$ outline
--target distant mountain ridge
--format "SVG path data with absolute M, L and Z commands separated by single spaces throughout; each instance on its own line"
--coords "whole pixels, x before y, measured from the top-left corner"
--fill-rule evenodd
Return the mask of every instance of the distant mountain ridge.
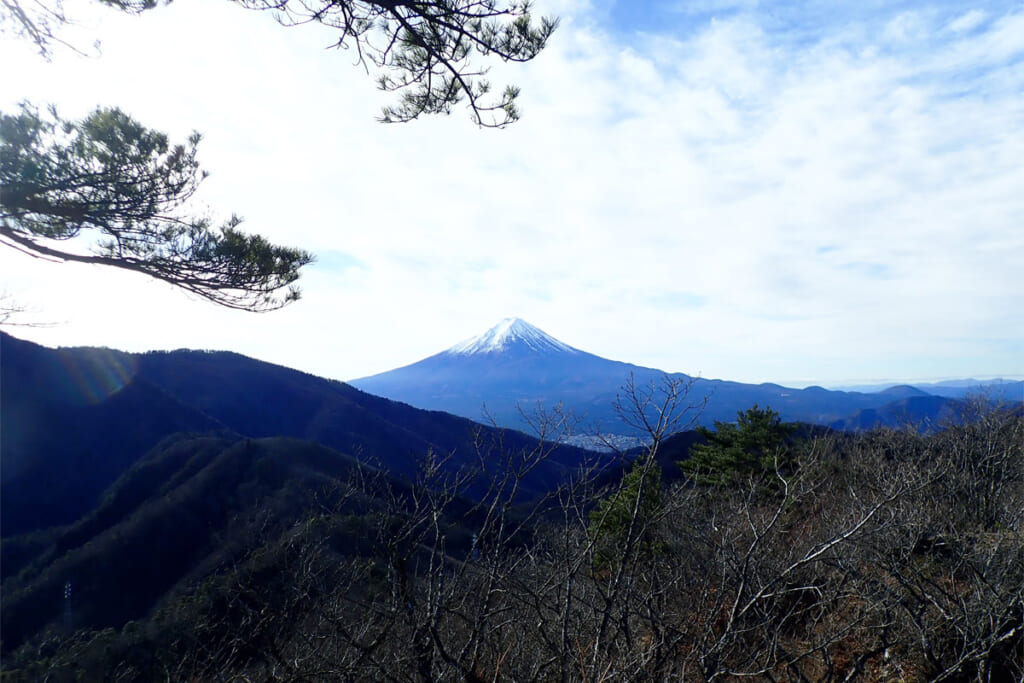
M 909 388 L 918 391 L 923 395 L 931 395 L 952 398 L 964 398 L 970 396 L 984 396 L 992 399 L 1015 402 L 1024 401 L 1024 380 L 999 378 L 982 380 L 971 378 L 966 379 L 948 380 L 937 382 L 913 382 L 896 385 L 885 383 L 862 385 L 850 385 L 833 387 L 834 390 L 868 393 L 889 392 L 898 388 Z
M 885 405 L 933 395 L 917 387 L 895 386 L 875 393 L 832 391 L 816 386 L 796 389 L 770 383 L 756 385 L 694 377 L 603 358 L 563 343 L 520 318 L 506 318 L 484 333 L 410 365 L 349 382 L 364 391 L 425 408 L 522 429 L 529 427 L 521 412 L 531 413 L 538 405 L 546 410 L 560 405 L 585 418 L 580 431 L 632 435 L 636 432 L 624 426 L 615 410 L 616 395 L 629 379 L 642 388 L 667 377 L 692 382 L 690 397 L 696 401 L 709 397 L 699 423 L 709 425 L 714 421 L 733 421 L 739 411 L 757 404 L 777 410 L 785 420 L 822 425 L 851 424 L 861 428 L 889 424 L 908 412 L 899 408 L 883 409 Z M 957 413 L 955 396 L 922 403 L 934 409 L 934 419 Z

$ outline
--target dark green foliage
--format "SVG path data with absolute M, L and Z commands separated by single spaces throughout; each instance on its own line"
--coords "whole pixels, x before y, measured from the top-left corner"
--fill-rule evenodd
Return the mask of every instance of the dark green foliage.
M 44 258 L 107 265 L 144 273 L 225 306 L 247 310 L 272 310 L 297 299 L 300 291 L 294 286 L 300 268 L 313 260 L 305 251 L 275 246 L 258 235 L 248 235 L 237 229 L 242 220 L 234 216 L 216 228 L 208 217 L 190 213 L 187 204 L 204 177 L 195 158 L 200 135 L 194 133 L 185 144 L 171 145 L 165 134 L 148 129 L 117 109 L 100 108 L 80 121 L 61 120 L 54 109 L 44 114 L 24 103 L 16 114 L 0 113 L 0 237 L 7 246 Z M 56 245 L 77 239 L 92 246 L 92 253 Z
M 631 554 L 634 550 L 643 556 L 658 551 L 658 542 L 653 536 L 653 530 L 663 503 L 662 494 L 661 467 L 657 462 L 651 461 L 645 455 L 635 460 L 615 491 L 599 501 L 589 515 L 589 533 L 595 544 L 595 567 L 600 568 L 607 567 L 626 553 Z
M 715 421 L 715 431 L 702 427 L 697 429 L 707 442 L 693 446 L 689 460 L 681 462 L 680 466 L 689 477 L 700 484 L 723 485 L 747 481 L 751 477 L 759 478 L 766 474 L 775 472 L 777 468 L 787 463 L 787 440 L 795 429 L 795 425 L 782 423 L 779 414 L 769 408 L 760 409 L 756 404 L 752 408 L 739 413 L 736 423 Z

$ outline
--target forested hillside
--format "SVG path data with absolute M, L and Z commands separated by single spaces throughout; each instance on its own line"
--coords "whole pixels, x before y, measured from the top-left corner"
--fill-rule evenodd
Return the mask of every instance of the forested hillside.
M 97 348 L 48 349 L 1 333 L 2 359 L 0 453 L 3 490 L 1 531 L 3 538 L 74 522 L 98 505 L 102 492 L 149 450 L 167 436 L 180 432 L 216 433 L 232 438 L 290 437 L 312 441 L 382 467 L 397 477 L 412 477 L 429 452 L 445 454 L 444 468 L 451 473 L 477 463 L 496 442 L 514 449 L 532 449 L 537 440 L 524 434 L 493 428 L 444 413 L 425 411 L 365 393 L 351 386 L 231 353 L 190 351 L 132 354 Z M 565 445 L 522 482 L 533 494 L 541 493 L 595 454 Z M 487 487 L 483 477 L 474 484 L 478 489 Z
M 970 422 L 930 435 L 892 429 L 856 434 L 794 431 L 763 408 L 746 411 L 731 432 L 720 426 L 703 440 L 668 438 L 686 388 L 669 382 L 656 390 L 635 389 L 633 405 L 666 417 L 652 422 L 652 446 L 633 459 L 621 478 L 602 485 L 597 470 L 565 482 L 545 498 L 527 503 L 517 495 L 523 479 L 550 455 L 550 449 L 507 450 L 492 474 L 490 489 L 469 498 L 471 473 L 453 477 L 427 458 L 412 483 L 402 483 L 311 446 L 281 441 L 212 442 L 184 457 L 182 441 L 150 455 L 130 475 L 163 492 L 157 514 L 140 505 L 122 539 L 102 521 L 104 506 L 69 532 L 130 546 L 133 533 L 154 538 L 146 520 L 176 520 L 188 506 L 207 504 L 214 486 L 238 505 L 214 514 L 227 531 L 195 537 L 218 558 L 205 580 L 182 581 L 153 609 L 126 623 L 83 623 L 94 618 L 71 598 L 71 624 L 60 626 L 60 600 L 51 598 L 51 623 L 4 659 L 9 680 L 384 680 L 727 680 L 816 680 L 1015 681 L 1024 675 L 1024 416 L 979 404 Z M 668 483 L 659 463 L 676 451 L 691 478 Z M 133 506 L 114 488 L 104 505 Z M 164 477 L 178 457 L 181 475 Z M 30 594 L 28 574 L 16 584 Z M 267 502 L 247 509 L 245 500 Z M 233 539 L 222 547 L 209 539 Z

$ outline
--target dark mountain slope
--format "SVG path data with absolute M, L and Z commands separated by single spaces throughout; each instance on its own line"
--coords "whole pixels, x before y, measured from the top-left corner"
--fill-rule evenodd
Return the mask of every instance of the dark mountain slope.
M 97 496 L 141 455 L 167 435 L 176 432 L 207 432 L 225 429 L 221 423 L 193 407 L 184 404 L 139 375 L 134 357 L 105 349 L 81 348 L 52 350 L 0 333 L 0 465 L 0 511 L 3 537 L 73 521 L 95 506 Z
M 429 451 L 446 457 L 449 471 L 495 462 L 504 454 L 537 447 L 537 441 L 523 434 L 490 429 L 454 415 L 425 411 L 360 391 L 350 386 L 231 353 L 182 351 L 136 355 L 101 349 L 49 349 L 4 335 L 0 338 L 3 381 L 0 468 L 3 473 L 3 537 L 73 521 L 95 507 L 98 495 L 148 449 L 173 432 L 219 432 L 250 437 L 286 436 L 314 441 L 373 463 L 398 476 L 412 477 Z M 564 446 L 524 481 L 524 488 L 535 493 L 545 491 L 592 453 Z
M 916 387 L 908 385 L 894 385 L 876 393 L 887 396 L 892 400 L 904 399 L 914 397 L 929 396 L 930 394 Z
M 17 575 L 3 582 L 4 607 L 2 617 L 5 650 L 16 646 L 25 638 L 61 617 L 64 584 L 72 582 L 75 627 L 104 628 L 144 617 L 155 605 L 278 535 L 291 524 L 310 515 L 310 511 L 344 511 L 345 481 L 360 463 L 351 458 L 312 443 L 285 439 L 196 438 L 172 438 L 143 457 L 111 487 L 95 511 L 63 530 L 51 532 L 49 540 Z M 373 507 L 365 500 L 351 498 L 347 507 L 364 511 Z
M 177 351 L 169 353 L 150 353 L 139 357 L 140 374 L 183 402 L 204 411 L 234 430 L 252 437 L 279 435 L 311 440 L 356 456 L 400 476 L 413 476 L 429 451 L 450 457 L 450 469 L 477 465 L 482 454 L 485 462 L 502 457 L 498 451 L 514 452 L 537 447 L 537 440 L 525 434 L 492 428 L 447 413 L 418 409 L 406 404 L 366 393 L 349 385 L 226 352 Z M 539 493 L 594 454 L 564 445 L 524 483 Z
M 380 459 L 396 472 L 407 474 L 415 470 L 416 462 L 431 446 L 446 452 L 467 446 L 467 438 L 476 427 L 467 420 L 438 413 L 432 414 L 361 392 L 347 385 L 227 352 L 176 351 L 169 353 L 147 353 L 138 358 L 141 374 L 176 398 L 207 413 L 240 433 L 254 437 L 281 435 L 310 439 L 347 452 L 361 451 L 366 456 Z
M 959 421 L 966 407 L 964 401 L 938 396 L 922 395 L 889 402 L 877 408 L 863 409 L 844 419 L 836 421 L 831 425 L 834 429 L 849 431 L 859 431 L 868 430 L 878 427 L 908 427 L 924 432 L 933 432 Z

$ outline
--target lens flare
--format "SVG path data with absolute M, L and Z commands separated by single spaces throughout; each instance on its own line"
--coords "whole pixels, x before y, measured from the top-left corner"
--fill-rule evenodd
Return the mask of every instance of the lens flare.
M 95 405 L 116 394 L 129 384 L 137 371 L 137 362 L 131 355 L 104 348 L 91 348 L 89 349 L 76 349 L 74 353 L 66 352 L 61 354 L 60 363 L 62 370 L 61 384 L 67 398 Z

